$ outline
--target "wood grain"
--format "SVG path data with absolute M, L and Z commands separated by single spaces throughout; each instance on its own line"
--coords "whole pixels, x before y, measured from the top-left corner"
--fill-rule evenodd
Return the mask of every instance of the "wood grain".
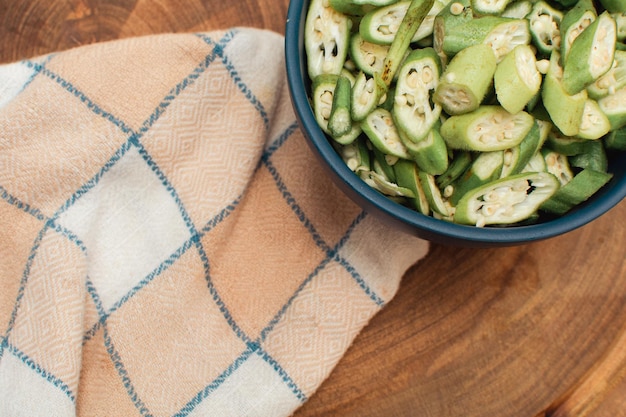
M 299 416 L 414 416 L 583 417 L 626 416 L 626 201 L 622 203 L 602 218 L 568 235 L 525 246 L 497 249 L 461 249 L 434 245 L 428 256 L 408 272 L 395 299 L 371 321 L 321 388 L 295 415 Z M 284 34 L 288 0 L 245 0 L 228 2 L 221 0 L 28 0 L 0 0 L 0 62 L 8 62 L 91 43 L 155 33 L 200 31 L 239 26 L 266 28 Z

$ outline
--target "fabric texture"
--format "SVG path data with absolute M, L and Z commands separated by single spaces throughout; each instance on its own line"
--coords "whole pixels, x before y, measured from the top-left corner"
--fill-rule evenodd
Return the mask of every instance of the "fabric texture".
M 373 315 L 391 301 L 406 270 L 428 252 L 427 242 L 390 229 L 354 204 L 334 186 L 306 144 L 294 117 L 284 74 L 283 38 L 277 34 L 247 27 L 209 33 L 156 35 L 97 44 L 0 66 L 0 416 L 287 416 L 311 397 Z

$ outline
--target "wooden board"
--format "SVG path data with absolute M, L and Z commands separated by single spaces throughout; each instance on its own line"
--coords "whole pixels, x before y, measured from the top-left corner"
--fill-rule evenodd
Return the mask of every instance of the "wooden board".
M 395 299 L 368 325 L 319 391 L 295 415 L 300 416 L 490 416 L 507 417 L 626 416 L 626 202 L 621 203 L 604 217 L 568 235 L 525 246 L 500 249 L 464 249 L 434 246 L 428 256 L 408 272 Z M 252 26 L 284 33 L 288 0 L 246 0 L 229 2 L 221 0 L 30 0 L 26 1 L 0 0 L 0 62 L 8 62 L 90 43 L 154 33 L 200 31 L 237 26 Z

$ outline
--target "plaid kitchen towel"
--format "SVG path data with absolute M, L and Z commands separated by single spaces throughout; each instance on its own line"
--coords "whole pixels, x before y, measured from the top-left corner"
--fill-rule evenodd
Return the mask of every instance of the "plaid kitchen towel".
M 333 186 L 303 140 L 291 107 L 284 70 L 282 36 L 258 29 L 243 28 L 200 34 L 165 34 L 103 43 L 0 66 L 0 416 L 288 416 L 308 399 L 333 369 L 360 330 L 394 295 L 404 271 L 427 253 L 428 243 L 389 229 L 355 205 Z

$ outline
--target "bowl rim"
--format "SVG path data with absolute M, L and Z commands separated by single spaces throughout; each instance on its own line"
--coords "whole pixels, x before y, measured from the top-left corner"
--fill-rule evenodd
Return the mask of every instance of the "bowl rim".
M 614 178 L 595 195 L 591 204 L 584 204 L 578 209 L 559 217 L 538 224 L 508 227 L 481 227 L 462 225 L 424 215 L 412 209 L 398 204 L 370 187 L 350 170 L 332 146 L 327 137 L 318 126 L 311 108 L 305 83 L 306 74 L 302 30 L 309 0 L 290 0 L 285 28 L 285 62 L 290 95 L 299 125 L 308 143 L 334 177 L 335 183 L 357 203 L 367 211 L 376 211 L 393 223 L 408 225 L 413 233 L 426 239 L 445 243 L 478 244 L 483 246 L 523 244 L 558 236 L 583 226 L 599 217 L 621 202 L 626 196 L 626 152 L 617 159 L 623 160 L 616 168 L 621 168 L 622 174 L 620 178 Z

